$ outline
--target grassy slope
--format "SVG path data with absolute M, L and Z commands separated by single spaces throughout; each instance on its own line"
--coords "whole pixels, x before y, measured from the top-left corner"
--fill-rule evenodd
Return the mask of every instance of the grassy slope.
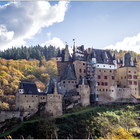
M 107 111 L 120 110 L 126 107 L 116 108 L 118 109 L 113 109 L 102 107 L 90 107 L 85 109 L 84 109 L 78 112 L 67 114 L 65 114 L 59 117 L 55 118 L 56 122 L 56 124 L 59 130 L 58 133 L 58 137 L 62 139 L 64 138 L 66 139 L 69 134 L 73 135 L 73 137 L 78 139 L 79 138 L 84 138 L 86 134 L 85 127 L 85 121 L 92 117 L 93 116 L 98 116 L 97 113 L 100 112 L 102 113 Z M 26 138 L 30 135 L 35 138 L 39 138 L 37 137 L 38 129 L 38 124 L 39 120 L 32 120 L 34 121 L 29 121 L 23 122 L 18 126 L 15 128 L 4 133 L 5 134 L 0 135 L 0 138 L 4 138 L 4 136 L 11 135 L 13 139 L 17 138 L 20 138 L 20 135 L 23 135 L 25 139 Z

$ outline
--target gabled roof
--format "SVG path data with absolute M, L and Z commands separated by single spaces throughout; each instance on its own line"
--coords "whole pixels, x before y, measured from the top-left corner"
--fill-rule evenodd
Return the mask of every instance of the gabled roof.
M 53 94 L 54 93 L 55 81 L 57 84 L 56 83 L 57 87 L 57 91 L 60 95 L 58 84 L 56 78 L 52 77 L 49 82 L 48 89 L 47 87 L 46 93 L 49 94 Z
M 85 85 L 89 85 L 86 78 L 85 77 L 81 77 L 81 80 L 80 78 L 79 84 L 82 84 L 82 80 L 84 79 L 84 83 Z
M 76 80 L 77 79 L 75 73 L 74 65 L 72 63 L 70 66 L 70 63 L 67 67 L 65 72 L 61 80 Z
M 92 49 L 91 55 L 93 52 L 93 50 L 96 56 L 95 59 L 96 57 L 96 62 L 99 63 L 111 64 L 115 64 L 113 62 L 113 58 L 110 52 L 111 51 L 106 50 L 94 49 Z
M 22 94 L 39 94 L 39 93 L 37 89 L 37 87 L 35 83 L 21 82 L 20 81 L 19 88 L 20 89 L 24 89 L 24 93 Z

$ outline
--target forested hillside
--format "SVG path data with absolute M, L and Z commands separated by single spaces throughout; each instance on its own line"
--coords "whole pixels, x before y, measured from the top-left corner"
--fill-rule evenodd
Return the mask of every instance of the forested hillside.
M 24 47 L 22 46 L 19 48 L 12 47 L 12 48 L 2 51 L 0 51 L 0 57 L 7 59 L 14 59 L 12 60 L 25 59 L 27 60 L 32 59 L 36 59 L 40 61 L 43 59 L 46 59 L 47 61 L 51 59 L 52 57 L 56 57 L 58 52 L 58 48 L 54 48 L 56 47 L 49 45 L 51 46 L 45 47 L 47 46 L 42 47 L 39 45 L 35 46 L 34 47 L 32 46 L 27 48 L 25 45 Z
M 22 79 L 22 81 L 30 82 L 34 82 L 38 85 L 36 86 L 43 91 L 45 91 L 50 78 L 51 77 L 55 77 L 57 74 L 57 70 L 56 59 L 54 58 L 50 59 L 52 60 L 47 61 L 44 59 L 41 60 L 41 64 L 40 66 L 40 61 L 35 59 L 30 59 L 27 61 L 26 59 L 16 60 L 11 60 L 13 59 L 8 60 L 1 58 L 0 59 L 0 108 L 3 109 L 14 109 L 14 104 L 15 94 L 18 88 L 19 83 Z

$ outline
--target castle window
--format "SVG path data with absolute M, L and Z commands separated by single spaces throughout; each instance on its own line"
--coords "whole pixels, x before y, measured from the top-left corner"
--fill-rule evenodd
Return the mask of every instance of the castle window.
M 110 69 L 110 74 L 112 72 Z
M 85 63 L 82 64 L 85 65 Z
M 108 89 L 105 90 L 108 91 Z
M 86 70 L 84 68 L 84 73 L 86 73 Z
M 105 65 L 102 66 L 105 67 Z
M 103 90 L 104 92 L 104 89 Z
M 26 95 L 25 96 L 26 98 Z
M 128 78 L 131 79 L 132 79 L 132 75 L 128 75 Z
M 108 84 L 109 83 L 105 82 L 105 86 L 108 86 Z
M 70 83 L 70 81 L 67 82 Z
M 77 83 L 76 80 L 75 83 Z
M 60 95 L 58 98 L 60 99 Z
M 136 74 L 136 71 L 134 71 L 134 74 Z
M 104 84 L 104 82 L 102 82 L 102 87 Z
M 98 75 L 98 79 L 101 79 L 101 77 L 102 76 Z
M 99 67 L 99 65 L 96 66 Z
M 74 81 L 71 82 L 74 83 Z
M 42 98 L 45 99 L 45 97 Z
M 129 81 L 129 85 L 132 85 L 132 81 Z
M 137 79 L 137 76 L 135 75 L 133 75 L 133 79 Z
M 123 79 L 123 77 L 120 78 Z
M 65 83 L 65 81 L 62 82 Z
M 111 66 L 110 67 L 111 69 Z
M 28 103 L 28 100 L 27 101 Z
M 33 98 L 33 95 L 32 96 Z
M 81 80 L 81 75 L 79 77 Z
M 105 70 L 104 71 L 105 73 Z
M 98 71 L 101 72 L 101 70 Z
M 113 89 L 112 92 L 114 91 Z
M 102 89 L 98 90 L 101 91 L 101 90 Z
M 31 101 L 34 102 L 34 101 L 35 100 Z
M 115 76 L 112 76 L 112 80 L 116 79 L 115 78 Z
M 100 82 L 98 82 L 98 87 L 100 84 Z
M 125 78 L 126 80 L 126 75 Z
M 28 107 L 31 108 L 31 106 Z
M 136 87 L 135 90 L 137 90 Z
M 138 82 L 134 81 L 134 85 L 137 85 L 137 83 Z
M 107 76 L 104 76 L 104 79 L 107 79 Z
M 128 72 L 131 73 L 131 71 Z
M 37 95 L 36 97 L 38 97 Z
M 79 70 L 80 74 L 82 71 L 80 68 Z

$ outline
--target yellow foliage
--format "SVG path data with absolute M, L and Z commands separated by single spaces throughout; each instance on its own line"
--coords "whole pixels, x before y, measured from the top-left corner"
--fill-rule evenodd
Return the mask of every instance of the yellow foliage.
M 0 70 L 2 70 L 6 72 L 7 74 L 8 72 L 8 68 L 6 66 L 2 65 L 0 68 Z
M 9 104 L 5 102 L 1 103 L 0 104 L 0 108 L 3 110 L 9 110 Z
M 101 137 L 101 139 L 139 139 L 136 137 L 134 137 L 132 133 L 125 130 L 124 128 L 120 127 L 116 130 L 112 130 L 112 132 L 107 133 L 107 135 L 103 137 L 105 138 Z
M 2 70 L 1 72 L 0 70 L 0 75 L 4 77 L 8 74 L 6 72 Z

